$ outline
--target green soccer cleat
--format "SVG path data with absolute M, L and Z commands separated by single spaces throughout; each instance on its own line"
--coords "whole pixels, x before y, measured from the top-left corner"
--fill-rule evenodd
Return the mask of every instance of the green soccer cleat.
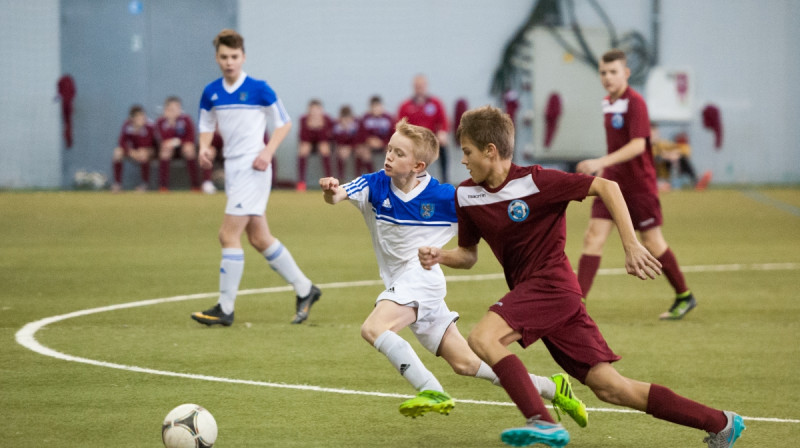
M 663 313 L 659 316 L 659 320 L 680 320 L 691 310 L 696 307 L 697 301 L 691 293 L 687 297 L 681 298 L 676 298 L 673 304 L 667 312 Z
M 454 408 L 455 402 L 447 393 L 429 390 L 425 390 L 420 392 L 414 397 L 402 403 L 399 408 L 400 413 L 405 416 L 415 418 L 423 415 L 428 412 L 437 412 L 441 414 L 448 415 L 450 411 Z
M 555 382 L 556 388 L 555 396 L 552 401 L 553 407 L 560 422 L 561 416 L 559 410 L 567 414 L 581 427 L 586 427 L 588 423 L 588 414 L 584 403 L 574 395 L 569 379 L 565 374 L 555 374 L 550 378 Z
M 538 415 L 528 420 L 527 424 L 523 427 L 507 429 L 501 433 L 501 440 L 506 444 L 511 446 L 520 447 L 528 446 L 536 444 L 543 444 L 552 447 L 560 448 L 566 446 L 570 440 L 569 434 L 560 423 L 551 423 L 546 421 L 538 420 Z
M 746 428 L 743 421 L 742 417 L 735 413 L 728 411 L 723 411 L 728 419 L 728 422 L 725 428 L 716 434 L 709 432 L 707 437 L 703 441 L 710 448 L 732 448 L 739 437 Z

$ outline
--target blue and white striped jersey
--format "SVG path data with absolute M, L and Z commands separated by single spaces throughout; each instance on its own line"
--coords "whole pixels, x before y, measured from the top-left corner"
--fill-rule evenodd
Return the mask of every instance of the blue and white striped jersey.
M 375 173 L 363 175 L 343 186 L 351 202 L 359 208 L 370 231 L 381 277 L 387 288 L 407 269 L 419 267 L 418 248 L 424 246 L 442 247 L 457 233 L 457 221 L 455 209 L 455 190 L 452 185 L 440 183 L 426 172 L 419 177 L 420 183 L 407 194 L 395 187 L 391 182 L 391 178 L 382 170 Z
M 243 73 L 233 86 L 226 85 L 222 77 L 205 86 L 200 102 L 198 125 L 200 133 L 218 131 L 224 143 L 224 158 L 231 159 L 250 154 L 255 155 L 264 148 L 264 135 L 268 124 L 274 129 L 291 121 L 281 101 L 273 90 L 265 81 L 252 78 Z

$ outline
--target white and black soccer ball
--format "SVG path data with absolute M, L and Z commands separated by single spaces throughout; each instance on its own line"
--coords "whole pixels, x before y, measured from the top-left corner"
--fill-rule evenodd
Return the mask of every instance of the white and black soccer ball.
M 216 441 L 218 430 L 216 422 L 213 416 L 207 409 L 195 404 L 182 404 L 170 411 L 165 418 L 162 425 L 162 439 L 166 448 L 211 448 Z

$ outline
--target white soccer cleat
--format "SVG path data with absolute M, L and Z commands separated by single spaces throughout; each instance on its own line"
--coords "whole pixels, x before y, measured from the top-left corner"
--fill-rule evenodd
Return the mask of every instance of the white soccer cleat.
M 203 193 L 208 194 L 212 194 L 216 193 L 217 190 L 212 181 L 208 180 L 207 180 L 202 183 L 201 189 L 202 188 Z

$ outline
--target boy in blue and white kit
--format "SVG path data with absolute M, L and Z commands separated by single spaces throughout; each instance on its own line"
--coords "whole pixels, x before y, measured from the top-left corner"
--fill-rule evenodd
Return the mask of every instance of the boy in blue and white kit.
M 281 101 L 266 82 L 249 77 L 241 70 L 245 59 L 243 37 L 233 30 L 225 29 L 220 32 L 214 40 L 216 59 L 223 76 L 207 85 L 201 97 L 198 125 L 199 129 L 200 165 L 204 170 L 212 167 L 214 153 L 210 145 L 217 129 L 224 143 L 226 208 L 223 222 L 219 232 L 219 239 L 222 246 L 222 259 L 220 269 L 220 296 L 217 304 L 209 310 L 193 313 L 191 317 L 198 322 L 208 325 L 220 324 L 229 327 L 233 322 L 235 301 L 244 267 L 244 253 L 241 243 L 241 234 L 246 231 L 250 244 L 264 256 L 271 267 L 293 286 L 296 293 L 296 314 L 292 323 L 299 324 L 307 319 L 310 306 L 320 298 L 321 292 L 300 270 L 287 248 L 270 233 L 265 214 L 271 188 L 272 170 L 271 162 L 275 151 L 291 129 L 291 121 Z M 264 146 L 263 137 L 268 123 L 273 129 L 268 144 Z
M 454 324 L 460 315 L 448 309 L 445 302 L 446 284 L 443 272 L 437 265 L 430 270 L 423 269 L 418 258 L 418 247 L 430 245 L 442 248 L 457 232 L 453 185 L 440 183 L 427 173 L 427 169 L 438 157 L 439 146 L 435 135 L 429 129 L 408 124 L 405 118 L 396 125 L 396 131 L 388 143 L 383 171 L 361 176 L 340 187 L 338 179 L 330 177 L 319 179 L 325 201 L 332 205 L 348 198 L 362 213 L 370 232 L 381 276 L 386 288 L 377 298 L 375 307 L 363 324 L 361 330 L 362 337 L 380 351 L 419 393 L 401 404 L 399 410 L 403 415 L 416 417 L 430 411 L 446 414 L 453 408 L 454 402 L 431 372 L 425 367 L 410 345 L 396 333 L 408 326 L 422 345 L 435 355 L 444 358 L 457 374 L 485 379 L 499 386 L 499 381 L 491 368 L 474 354 Z M 530 375 L 532 381 L 543 397 L 553 400 L 553 405 L 567 413 L 582 426 L 586 425 L 587 418 L 585 406 L 573 394 L 566 375 L 559 374 L 549 378 Z

